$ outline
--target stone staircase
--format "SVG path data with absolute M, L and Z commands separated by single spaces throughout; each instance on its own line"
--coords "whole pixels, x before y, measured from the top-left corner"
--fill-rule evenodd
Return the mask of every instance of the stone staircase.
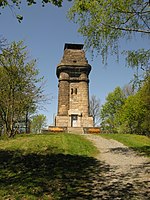
M 68 133 L 79 134 L 83 134 L 84 133 L 83 128 L 79 127 L 68 127 L 67 130 Z

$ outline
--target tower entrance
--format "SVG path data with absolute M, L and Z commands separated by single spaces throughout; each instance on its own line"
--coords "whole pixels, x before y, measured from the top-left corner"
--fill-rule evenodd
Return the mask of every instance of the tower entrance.
M 78 115 L 71 115 L 71 127 L 78 127 Z

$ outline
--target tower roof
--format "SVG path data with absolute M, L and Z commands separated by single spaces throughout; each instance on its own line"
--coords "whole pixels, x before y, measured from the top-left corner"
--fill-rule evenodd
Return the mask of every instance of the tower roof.
M 83 49 L 83 46 L 85 45 L 81 44 L 75 44 L 69 43 L 65 43 L 64 50 L 67 49 L 74 49 L 79 50 Z
M 83 49 L 84 44 L 76 44 L 66 43 L 64 47 L 64 53 L 62 58 L 60 64 L 58 64 L 56 72 L 58 78 L 62 71 L 70 73 L 70 74 L 75 72 L 77 73 L 78 71 L 80 75 L 81 72 L 86 72 L 84 73 L 89 74 L 91 69 L 91 67 L 88 63 L 87 59 L 86 59 L 84 50 Z

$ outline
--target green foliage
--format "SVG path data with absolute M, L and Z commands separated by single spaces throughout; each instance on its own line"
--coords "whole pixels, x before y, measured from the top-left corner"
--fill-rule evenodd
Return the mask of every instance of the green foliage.
M 40 114 L 35 116 L 34 116 L 32 120 L 31 121 L 31 132 L 34 133 L 41 133 L 42 129 L 46 127 L 46 116 L 42 114 Z
M 17 15 L 16 17 L 19 23 L 21 23 L 22 19 L 23 21 L 23 16 L 21 15 Z
M 108 139 L 112 139 L 116 140 L 133 149 L 145 155 L 150 157 L 150 138 L 146 136 L 134 134 L 100 134 L 100 136 L 101 136 Z
M 144 70 L 147 70 L 145 71 L 149 70 L 149 63 L 150 53 L 150 49 L 148 50 L 142 49 L 140 49 L 136 51 L 135 50 L 133 51 L 126 51 L 127 56 L 126 60 L 130 67 L 131 65 L 133 68 L 139 66 Z
M 143 103 L 142 99 L 141 99 L 139 94 L 136 94 L 136 95 L 128 97 L 128 98 L 122 108 L 122 110 L 120 114 L 119 115 L 119 120 L 121 124 L 121 131 L 127 133 L 138 133 L 138 134 L 142 133 L 142 128 L 141 126 L 143 122 L 145 114 L 145 107 Z
M 102 123 L 101 123 L 103 130 L 106 130 L 111 132 L 114 131 L 121 133 L 129 133 L 134 134 L 132 133 L 149 135 L 150 133 L 150 81 L 150 77 L 146 76 L 143 84 L 139 90 L 135 93 L 129 92 L 130 95 L 124 93 L 125 91 L 124 89 L 122 92 L 120 88 L 118 91 L 117 87 L 112 93 L 108 94 L 107 98 L 106 99 L 106 103 L 102 106 L 100 114 L 101 114 Z
M 0 0 L 0 8 L 5 9 L 3 8 L 9 7 L 11 11 L 13 11 L 17 8 L 18 9 L 20 9 L 21 5 L 23 1 L 21 0 Z M 47 4 L 51 4 L 55 6 L 60 7 L 62 6 L 63 0 L 41 0 L 40 3 L 41 3 L 43 7 Z M 30 6 L 34 5 L 39 2 L 36 0 L 26 0 L 27 5 Z M 16 17 L 19 23 L 23 20 L 23 16 L 18 14 L 17 13 Z M 72 0 L 67 0 L 70 1 Z M 1 15 L 1 11 L 0 13 Z M 14 13 L 15 15 L 15 12 Z
M 29 113 L 35 112 L 38 102 L 41 101 L 44 96 L 42 93 L 42 87 L 37 85 L 43 80 L 36 77 L 39 73 L 35 66 L 35 60 L 28 61 L 27 56 L 28 58 L 26 47 L 24 46 L 22 41 L 16 43 L 14 42 L 5 48 L 2 49 L 2 53 L 0 55 L 0 118 L 3 126 L 8 135 L 11 136 L 15 133 L 15 124 L 25 119 Z
M 73 5 L 68 14 L 69 18 L 75 22 L 79 24 L 79 31 L 85 38 L 86 48 L 93 50 L 95 50 L 102 55 L 103 62 L 107 63 L 107 55 L 110 51 L 112 55 L 113 54 L 118 54 L 119 48 L 119 42 L 121 38 L 128 39 L 132 39 L 135 35 L 137 33 L 147 36 L 150 32 L 150 22 L 149 17 L 150 11 L 149 2 L 145 0 L 137 0 L 139 1 L 131 0 L 106 0 L 108 1 L 100 0 L 75 0 Z M 130 52 L 128 52 L 129 55 L 127 60 L 130 67 L 134 63 L 135 65 L 135 59 L 134 55 Z M 144 63 L 150 58 L 144 53 Z M 143 59 L 139 58 L 138 63 L 143 61 Z M 143 52 L 139 49 L 139 53 Z
M 21 0 L 1 0 L 0 3 L 0 7 L 5 8 L 7 6 L 17 6 L 15 7 L 20 8 L 20 6 L 22 2 Z M 48 3 L 50 3 L 56 6 L 61 7 L 62 5 L 63 0 L 41 0 L 41 2 L 43 6 Z M 35 0 L 26 0 L 27 5 L 30 6 L 35 4 L 38 2 Z
M 147 77 L 145 81 L 143 86 L 141 88 L 135 95 L 128 97 L 119 114 L 120 128 L 121 132 L 130 133 L 146 134 L 149 135 L 150 133 L 150 124 L 149 126 L 150 118 L 150 77 Z
M 100 114 L 102 122 L 101 125 L 103 129 L 103 130 L 116 131 L 116 123 L 115 118 L 116 120 L 116 115 L 122 107 L 125 101 L 125 95 L 121 89 L 120 87 L 116 87 L 114 91 L 108 94 L 108 96 L 106 98 L 106 103 L 101 107 Z
M 144 83 L 143 87 L 141 87 L 140 91 L 139 91 L 141 99 L 142 99 L 145 111 L 144 116 L 143 122 L 142 124 L 142 128 L 144 132 L 145 130 L 145 133 L 150 135 L 150 76 L 147 76 L 147 77 Z

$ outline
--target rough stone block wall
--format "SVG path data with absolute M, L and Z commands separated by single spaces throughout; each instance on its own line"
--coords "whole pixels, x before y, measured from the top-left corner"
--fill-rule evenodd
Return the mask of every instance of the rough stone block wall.
M 64 80 L 66 81 L 60 81 L 59 84 L 59 89 L 58 104 L 58 115 L 60 115 L 64 116 L 68 115 L 69 103 L 69 85 L 68 81 Z
M 80 90 L 79 95 L 79 109 L 81 110 L 83 118 L 84 117 L 89 115 L 89 100 L 88 102 L 89 97 L 87 96 L 89 96 L 88 87 L 88 83 L 84 81 L 80 81 L 82 82 L 79 82 L 79 86 Z
M 78 109 L 82 114 L 82 115 L 87 117 L 88 115 L 89 117 L 89 94 L 88 85 L 88 81 L 84 80 L 81 80 L 79 78 L 77 82 L 71 82 L 70 85 L 70 94 L 69 109 L 75 110 L 74 109 L 78 108 Z
M 62 57 L 61 63 L 69 65 L 74 65 L 78 64 L 76 65 L 82 65 L 80 66 L 84 65 L 87 65 L 88 63 L 86 58 L 85 57 L 85 52 L 82 50 L 66 49 L 65 48 L 63 59 Z
M 83 127 L 93 127 L 93 117 L 84 117 L 82 118 L 83 122 Z
M 81 103 L 80 100 L 79 96 L 80 94 L 80 89 L 78 83 L 70 83 L 70 94 L 69 105 L 69 109 L 73 110 L 78 108 L 79 110 L 79 103 Z
M 55 118 L 56 122 L 56 126 L 61 127 L 68 127 L 68 116 L 56 116 L 56 120 Z

